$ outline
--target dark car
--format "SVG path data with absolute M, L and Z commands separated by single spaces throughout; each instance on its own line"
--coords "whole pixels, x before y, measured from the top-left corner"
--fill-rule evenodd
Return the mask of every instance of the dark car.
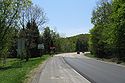
M 77 54 L 80 54 L 80 51 L 77 51 Z

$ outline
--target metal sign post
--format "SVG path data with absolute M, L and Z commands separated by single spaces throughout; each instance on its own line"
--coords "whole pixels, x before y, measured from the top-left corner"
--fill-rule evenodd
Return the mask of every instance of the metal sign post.
M 44 48 L 44 44 L 38 44 L 38 48 L 40 51 L 40 57 L 42 54 L 42 52 Z
M 38 49 L 44 49 L 44 44 L 38 44 Z
M 18 58 L 19 56 L 22 60 L 26 54 L 25 49 L 25 38 L 20 38 L 19 40 L 18 38 L 18 43 L 17 52 Z

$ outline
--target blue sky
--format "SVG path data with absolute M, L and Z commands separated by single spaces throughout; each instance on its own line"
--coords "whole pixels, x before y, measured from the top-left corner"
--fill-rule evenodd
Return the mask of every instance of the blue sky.
M 42 8 L 43 8 L 46 13 L 49 20 L 47 24 L 46 25 L 51 27 L 53 29 L 57 29 L 55 30 L 61 34 L 61 35 L 63 34 L 65 36 L 73 36 L 79 34 L 85 33 L 89 33 L 89 30 L 94 26 L 91 23 L 92 11 L 96 6 L 96 4 L 97 0 L 32 0 L 34 4 L 36 4 L 40 6 Z

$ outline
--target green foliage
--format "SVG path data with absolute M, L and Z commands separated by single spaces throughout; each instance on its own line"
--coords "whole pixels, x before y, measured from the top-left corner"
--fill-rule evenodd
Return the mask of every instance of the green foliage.
M 124 57 L 125 51 L 125 26 L 124 28 L 125 24 L 125 4 L 124 0 L 114 0 L 111 2 L 107 2 L 109 1 L 105 2 L 101 1 L 101 5 L 97 6 L 97 8 L 93 11 L 92 22 L 94 24 L 94 28 L 90 31 L 91 34 L 89 44 L 91 51 L 95 56 L 103 58 L 112 57 L 117 57 L 119 59 L 123 60 L 125 56 Z
M 6 58 L 8 54 L 8 52 L 12 44 L 13 38 L 15 35 L 14 36 L 15 32 L 15 31 L 19 17 L 20 13 L 21 10 L 22 12 L 23 8 L 25 8 L 32 2 L 28 0 L 22 0 L 24 1 L 18 0 L 1 0 L 0 3 L 0 58 Z
M 27 25 L 27 26 L 25 30 L 26 34 L 26 37 L 25 38 L 27 39 L 26 44 L 27 51 L 28 53 L 27 52 L 28 56 L 26 57 L 30 56 L 33 57 L 37 57 L 34 55 L 39 55 L 38 52 L 38 47 L 37 49 L 39 37 L 39 30 L 37 25 L 35 21 L 30 22 L 32 23 L 28 22 Z
M 115 39 L 114 37 L 115 40 L 114 45 L 115 43 L 115 48 L 116 52 L 115 52 L 118 59 L 123 60 L 125 60 L 125 54 L 124 56 L 125 52 L 125 1 L 123 0 L 114 0 L 112 8 L 113 10 L 112 17 L 112 21 L 113 19 L 112 24 L 115 26 L 113 26 L 115 35 Z
M 49 27 L 45 27 L 47 28 L 44 28 L 43 37 L 43 41 L 45 49 L 44 48 L 45 53 L 50 53 L 51 50 L 50 47 L 55 47 L 54 51 L 55 51 L 59 52 L 60 48 L 60 44 L 61 44 L 59 37 L 60 39 L 60 37 L 58 33 L 52 30 L 51 31 Z
M 23 82 L 27 77 L 26 76 L 31 70 L 35 68 L 40 64 L 42 64 L 40 63 L 48 59 L 49 57 L 49 55 L 45 55 L 40 58 L 33 58 L 31 59 L 27 62 L 24 61 L 20 62 L 19 60 L 13 59 L 9 59 L 7 60 L 8 62 L 4 68 L 1 68 L 0 66 L 0 83 L 23 83 Z
M 112 4 L 110 2 L 106 1 L 104 1 L 102 0 L 100 4 L 98 4 L 97 8 L 93 11 L 92 22 L 94 24 L 94 28 L 90 31 L 91 34 L 89 44 L 90 42 L 89 46 L 90 46 L 91 53 L 98 57 L 102 58 L 106 57 L 110 57 L 107 55 L 112 55 L 111 50 L 112 52 L 114 45 L 113 47 L 112 37 L 113 39 L 112 29 L 110 25 L 111 19 L 110 20 L 110 16 L 112 13 L 112 6 L 111 8 Z
M 43 36 L 43 40 L 45 49 L 45 53 L 49 53 L 50 51 L 50 46 L 52 45 L 50 45 L 52 40 L 51 37 L 50 28 L 48 27 L 47 26 L 44 30 Z
M 78 50 L 79 49 L 77 48 L 81 48 L 79 50 L 82 51 L 88 51 L 88 46 L 89 34 L 82 34 L 75 36 L 71 37 L 63 38 L 60 39 L 61 43 L 61 52 L 74 52 Z M 77 43 L 78 39 L 80 44 L 78 46 Z M 84 48 L 86 49 L 83 49 Z
M 41 56 L 40 54 L 40 50 L 38 48 L 38 44 L 40 43 L 39 41 L 40 37 L 39 30 L 41 28 L 40 25 L 43 25 L 46 21 L 45 13 L 44 13 L 43 9 L 42 9 L 36 5 L 30 4 L 32 5 L 30 5 L 26 8 L 22 10 L 24 11 L 21 11 L 19 24 L 22 29 L 21 29 L 19 34 L 19 38 L 23 38 L 26 39 L 26 47 L 25 45 L 26 49 L 26 55 L 22 57 L 25 58 L 26 58 L 27 62 L 29 58 L 30 57 L 36 57 Z

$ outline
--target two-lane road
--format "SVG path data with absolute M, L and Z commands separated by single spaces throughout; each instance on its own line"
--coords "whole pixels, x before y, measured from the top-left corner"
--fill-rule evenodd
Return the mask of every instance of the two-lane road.
M 37 79 L 32 81 L 32 83 L 91 83 L 82 76 L 78 73 L 66 63 L 65 62 L 63 59 L 63 56 L 65 56 L 65 54 L 58 54 L 60 55 L 56 55 L 49 60 L 46 64 L 43 70 L 41 70 L 42 72 L 36 77 Z
M 114 65 L 116 64 L 110 64 L 103 62 L 92 59 L 75 57 L 70 57 L 66 56 L 68 57 L 64 57 L 64 60 L 77 71 L 82 75 L 84 76 L 93 83 L 125 83 L 125 67 Z M 73 56 L 75 56 L 74 53 Z M 70 56 L 72 55 L 71 53 Z

